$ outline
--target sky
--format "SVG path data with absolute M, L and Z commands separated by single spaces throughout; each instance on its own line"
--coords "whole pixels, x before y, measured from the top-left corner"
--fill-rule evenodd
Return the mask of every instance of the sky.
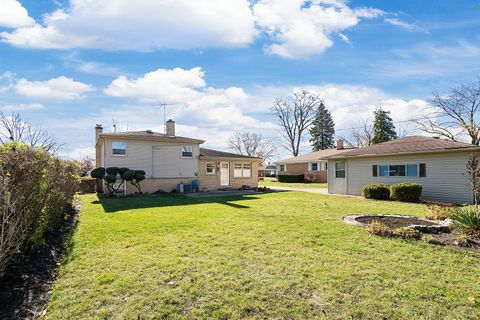
M 335 121 L 337 137 L 348 135 L 349 129 L 360 125 L 378 107 L 388 110 L 399 128 L 415 131 L 409 122 L 427 106 L 433 91 L 443 92 L 462 83 L 474 80 L 480 73 L 480 2 L 472 0 L 399 1 L 287 0 L 135 0 L 0 0 L 0 110 L 8 114 L 16 112 L 35 126 L 42 127 L 64 144 L 61 154 L 76 159 L 94 155 L 94 124 L 103 124 L 105 131 L 112 131 L 114 121 L 120 130 L 146 130 L 163 131 L 163 110 L 159 105 L 166 104 L 166 116 L 176 121 L 177 134 L 206 140 L 205 147 L 227 150 L 229 137 L 236 131 L 258 133 L 278 144 L 278 158 L 289 156 L 282 146 L 277 124 L 270 110 L 275 98 L 287 98 L 296 90 L 307 89 L 321 96 Z M 302 147 L 302 152 L 309 152 L 308 136 Z

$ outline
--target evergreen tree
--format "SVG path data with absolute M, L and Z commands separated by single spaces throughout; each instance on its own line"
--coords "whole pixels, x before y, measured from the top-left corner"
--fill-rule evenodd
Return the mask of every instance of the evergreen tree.
M 334 126 L 334 122 L 330 113 L 323 102 L 322 102 L 317 109 L 315 118 L 312 123 L 312 127 L 310 129 L 310 133 L 311 137 L 310 142 L 312 146 L 313 151 L 323 150 L 334 147 L 334 137 L 335 133 Z
M 395 127 L 389 111 L 385 111 L 380 108 L 374 112 L 375 119 L 373 126 L 373 133 L 372 144 L 376 144 L 397 139 L 396 129 Z

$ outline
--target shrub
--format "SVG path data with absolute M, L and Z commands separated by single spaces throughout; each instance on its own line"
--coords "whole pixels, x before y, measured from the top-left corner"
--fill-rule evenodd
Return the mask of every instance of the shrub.
M 422 192 L 422 186 L 417 183 L 397 183 L 399 184 L 394 184 L 390 186 L 390 199 L 403 202 L 419 202 Z
M 385 237 L 390 237 L 392 234 L 391 230 L 384 224 L 378 221 L 371 221 L 366 227 L 367 232 L 374 235 Z
M 363 187 L 363 189 L 362 193 L 365 198 L 369 199 L 384 200 L 388 200 L 390 196 L 390 190 L 388 185 L 384 184 L 368 184 Z
M 118 191 L 125 181 L 129 182 L 137 188 L 138 193 L 142 193 L 140 183 L 142 181 L 145 179 L 145 170 L 131 170 L 125 167 L 120 168 L 114 167 L 102 168 L 104 167 L 99 167 L 92 170 L 91 175 L 92 178 L 101 179 L 105 180 L 107 191 L 110 196 L 117 195 Z M 117 186 L 116 183 L 119 177 L 121 181 Z
M 316 182 L 317 178 L 317 175 L 313 172 L 307 172 L 306 174 L 305 172 L 304 178 L 304 182 L 307 183 L 312 183 Z
M 393 230 L 393 236 L 402 238 L 408 240 L 417 240 L 421 239 L 422 235 L 419 231 L 413 228 L 407 227 L 401 227 Z
M 462 229 L 466 232 L 472 234 L 480 234 L 480 207 L 476 205 L 477 206 L 472 206 L 458 209 L 456 213 L 452 217 L 458 227 Z
M 427 206 L 427 213 L 425 217 L 428 219 L 433 220 L 444 220 L 448 218 L 451 218 L 455 213 L 455 207 L 446 205 L 436 204 L 430 204 L 428 205 Z
M 278 175 L 278 180 L 279 182 L 292 183 L 300 183 L 304 182 L 304 175 L 292 175 L 280 174 L 282 175 Z
M 16 251 L 32 246 L 38 246 L 42 244 L 46 230 L 55 230 L 56 226 L 64 217 L 64 206 L 72 202 L 73 196 L 78 189 L 81 169 L 78 163 L 71 161 L 63 161 L 57 159 L 42 148 L 35 149 L 19 143 L 9 143 L 0 147 L 0 277 Z

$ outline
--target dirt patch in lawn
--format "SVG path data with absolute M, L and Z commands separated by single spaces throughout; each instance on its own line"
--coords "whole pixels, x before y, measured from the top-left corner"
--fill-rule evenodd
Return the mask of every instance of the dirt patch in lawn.
M 406 217 L 390 216 L 364 216 L 354 219 L 357 221 L 366 224 L 368 224 L 372 222 L 377 221 L 382 223 L 391 229 L 394 229 L 402 227 L 408 227 L 412 225 L 422 225 L 431 226 L 438 225 L 437 223 L 420 219 L 415 217 L 411 217 L 405 216 Z
M 0 281 L 0 319 L 32 319 L 40 317 L 45 314 L 45 309 L 50 297 L 52 288 L 57 276 L 62 259 L 67 248 L 67 242 L 70 235 L 76 224 L 77 218 L 81 205 L 80 201 L 76 201 L 73 208 L 70 209 L 69 218 L 63 221 L 61 225 L 53 232 L 48 232 L 45 236 L 45 244 L 42 248 L 25 252 L 20 254 L 15 258 L 15 262 L 8 267 L 4 276 Z

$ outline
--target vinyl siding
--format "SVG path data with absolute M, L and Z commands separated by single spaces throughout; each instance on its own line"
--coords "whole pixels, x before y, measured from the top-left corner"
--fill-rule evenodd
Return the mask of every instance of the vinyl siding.
M 189 144 L 156 143 L 152 141 L 139 141 L 133 140 L 111 139 L 107 138 L 104 144 L 104 166 L 109 167 L 113 166 L 120 167 L 126 167 L 136 170 L 145 170 L 147 178 L 195 178 L 198 174 L 199 144 L 193 145 L 193 158 L 181 158 L 181 146 Z M 112 155 L 112 141 L 124 142 L 127 144 L 126 149 L 126 156 L 116 156 Z M 154 150 L 153 146 L 158 146 Z
M 220 172 L 217 168 L 215 175 L 206 175 L 206 164 L 209 162 L 216 162 L 218 167 L 219 162 L 229 162 L 229 169 L 230 179 L 228 188 L 233 188 L 235 189 L 240 188 L 245 185 L 254 188 L 258 187 L 258 167 L 259 163 L 258 161 L 238 160 L 232 160 L 218 159 L 217 161 L 209 159 L 211 160 L 199 160 L 199 168 L 200 190 L 215 190 L 221 187 L 220 184 Z M 234 178 L 234 163 L 250 163 L 252 170 L 250 178 Z
M 453 153 L 444 153 L 403 156 L 375 157 L 360 159 L 350 159 L 346 161 L 347 169 L 347 194 L 354 195 L 361 195 L 363 186 L 370 183 L 379 183 L 392 184 L 402 182 L 416 182 L 423 186 L 422 198 L 426 200 L 461 203 L 469 203 L 473 201 L 473 196 L 470 188 L 466 165 L 469 156 L 469 152 L 457 152 Z M 372 165 L 417 164 L 426 163 L 426 177 L 373 177 L 372 170 Z M 333 183 L 329 184 L 329 192 L 334 194 L 334 166 L 332 161 L 330 161 L 329 174 L 329 178 Z

